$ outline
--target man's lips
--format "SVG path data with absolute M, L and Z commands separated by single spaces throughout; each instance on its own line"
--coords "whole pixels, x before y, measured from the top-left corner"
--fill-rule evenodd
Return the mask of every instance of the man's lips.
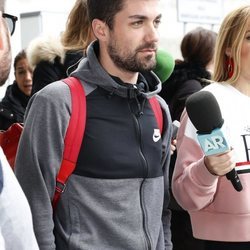
M 145 54 L 151 55 L 155 55 L 156 54 L 156 50 L 154 49 L 142 49 L 144 50 L 140 50 L 139 52 Z
M 144 48 L 146 49 L 141 49 L 140 52 L 155 52 L 156 54 L 156 49 L 148 48 Z

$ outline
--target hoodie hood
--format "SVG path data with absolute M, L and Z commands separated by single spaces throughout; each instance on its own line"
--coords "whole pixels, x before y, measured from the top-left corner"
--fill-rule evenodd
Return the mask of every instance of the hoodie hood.
M 39 64 L 42 61 L 47 61 L 54 64 L 55 58 L 59 58 L 61 64 L 65 63 L 64 62 L 65 56 L 65 51 L 62 44 L 61 45 L 60 37 L 57 37 L 57 38 L 49 36 L 50 37 L 39 37 L 31 41 L 27 49 L 27 57 L 31 67 L 34 69 L 38 63 Z
M 140 91 L 135 85 L 131 84 L 122 85 L 116 82 L 113 77 L 109 75 L 107 71 L 101 66 L 97 58 L 99 51 L 99 45 L 98 41 L 93 41 L 89 46 L 87 50 L 87 57 L 83 59 L 80 63 L 78 67 L 71 75 L 76 77 L 85 82 L 92 85 L 93 84 L 98 86 L 106 90 L 111 93 L 124 97 L 136 97 L 139 91 L 142 96 L 149 98 L 160 92 L 161 88 L 161 82 L 159 78 L 151 71 L 145 72 L 140 72 L 140 78 L 147 83 L 148 87 L 148 91 Z

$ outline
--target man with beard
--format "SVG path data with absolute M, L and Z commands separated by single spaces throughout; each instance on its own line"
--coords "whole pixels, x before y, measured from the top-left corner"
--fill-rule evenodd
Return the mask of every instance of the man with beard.
M 170 215 L 167 208 L 169 200 L 168 165 L 170 153 L 170 140 L 171 128 L 168 108 L 165 102 L 161 102 L 164 120 L 164 129 L 161 137 L 155 116 L 148 99 L 155 95 L 161 90 L 161 82 L 152 71 L 156 63 L 156 53 L 159 39 L 158 29 L 161 19 L 160 0 L 88 0 L 88 11 L 93 31 L 97 39 L 87 48 L 87 57 L 81 61 L 77 69 L 70 75 L 79 78 L 86 92 L 87 112 L 85 133 L 78 157 L 76 168 L 70 177 L 53 214 L 51 202 L 54 196 L 56 185 L 56 177 L 61 163 L 64 146 L 64 139 L 71 112 L 71 100 L 69 87 L 60 81 L 50 84 L 32 97 L 27 114 L 16 163 L 16 174 L 31 205 L 36 236 L 41 250 L 56 249 L 90 249 L 94 250 L 141 249 L 172 249 L 170 238 Z
M 0 249 L 8 249 L 31 250 L 38 250 L 38 248 L 33 229 L 31 213 L 28 202 L 12 170 L 7 161 L 2 149 L 0 147 Z M 14 33 L 14 27 L 15 17 L 4 13 L 5 0 L 0 0 L 0 87 L 4 84 L 10 72 L 11 60 L 10 33 Z M 11 23 L 12 21 L 12 26 L 8 30 L 6 18 Z

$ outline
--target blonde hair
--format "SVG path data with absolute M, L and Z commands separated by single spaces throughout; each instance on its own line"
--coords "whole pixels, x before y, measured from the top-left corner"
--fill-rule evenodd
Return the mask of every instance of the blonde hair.
M 223 21 L 220 27 L 215 48 L 214 71 L 212 78 L 213 80 L 218 82 L 222 82 L 227 80 L 228 83 L 234 83 L 239 78 L 241 66 L 241 60 L 240 62 L 242 44 L 247 30 L 248 24 L 250 20 L 250 5 L 246 5 L 234 10 L 227 15 Z M 230 49 L 231 54 L 230 57 L 234 63 L 234 69 L 232 77 L 229 80 L 228 73 L 228 69 L 225 61 L 229 58 L 226 54 L 227 49 Z
M 62 34 L 61 41 L 66 51 L 67 50 L 86 50 L 86 49 L 89 44 L 93 39 L 92 36 L 91 26 L 89 20 L 87 10 L 87 1 L 85 0 L 76 0 L 75 4 L 69 14 L 66 24 L 66 28 L 64 32 Z

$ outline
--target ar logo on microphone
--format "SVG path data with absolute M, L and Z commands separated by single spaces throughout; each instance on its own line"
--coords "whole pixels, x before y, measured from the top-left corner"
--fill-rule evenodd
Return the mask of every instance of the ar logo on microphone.
M 212 137 L 205 140 L 204 144 L 204 148 L 206 152 L 208 152 L 212 150 L 218 150 L 220 148 L 226 148 L 226 144 L 225 144 L 226 142 L 224 138 L 220 136 L 212 136 Z
M 227 152 L 225 151 L 229 150 L 229 146 L 226 141 L 221 130 L 217 129 L 212 132 L 213 133 L 208 134 L 198 135 L 198 139 L 202 149 L 205 155 L 212 155 Z

